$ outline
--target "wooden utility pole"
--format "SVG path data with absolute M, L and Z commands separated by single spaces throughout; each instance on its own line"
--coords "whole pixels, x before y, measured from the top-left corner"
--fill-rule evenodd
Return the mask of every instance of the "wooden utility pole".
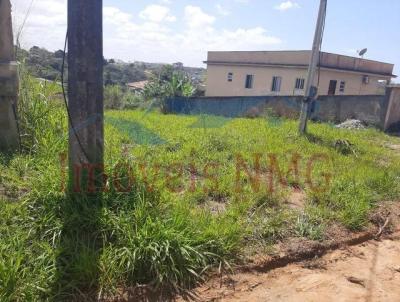
M 102 17 L 102 0 L 68 0 L 68 94 L 69 116 L 69 157 L 70 179 L 70 190 L 77 192 L 82 192 L 82 181 L 94 176 L 92 169 L 96 169 L 94 175 L 99 176 L 103 170 L 104 136 L 104 127 L 103 122 L 104 118 L 103 105 L 103 40 Z M 97 181 L 96 192 L 101 189 L 101 183 Z
M 0 150 L 5 151 L 15 151 L 18 147 L 18 136 L 16 116 L 16 108 L 18 92 L 18 86 L 17 65 L 15 61 L 13 38 L 12 32 L 11 9 L 11 5 L 10 0 L 0 0 Z
M 302 106 L 300 117 L 299 131 L 302 135 L 306 132 L 307 126 L 307 122 L 309 117 L 310 107 L 311 102 L 315 99 L 317 92 L 318 87 L 314 86 L 315 84 L 315 76 L 320 57 L 320 51 L 322 43 L 323 33 L 326 15 L 327 4 L 327 0 L 320 0 L 320 5 L 317 23 L 314 38 L 307 79 L 305 90 L 305 96 L 303 101 Z

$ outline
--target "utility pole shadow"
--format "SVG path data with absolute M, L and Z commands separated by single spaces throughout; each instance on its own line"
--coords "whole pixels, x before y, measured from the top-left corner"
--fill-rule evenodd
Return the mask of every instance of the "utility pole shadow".
M 67 195 L 64 199 L 60 200 L 58 212 L 59 212 L 62 228 L 56 258 L 56 277 L 52 286 L 51 301 L 98 301 L 100 268 L 99 262 L 103 243 L 101 230 L 102 198 L 98 196 L 95 197 Z

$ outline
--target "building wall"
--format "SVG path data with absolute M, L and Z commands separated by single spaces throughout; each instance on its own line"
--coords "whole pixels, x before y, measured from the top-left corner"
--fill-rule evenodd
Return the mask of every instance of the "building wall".
M 385 129 L 389 129 L 394 128 L 393 131 L 399 131 L 400 129 L 400 86 L 396 85 L 393 85 L 388 87 L 386 93 L 388 97 L 389 101 L 388 102 L 388 108 L 387 113 L 385 119 Z
M 243 66 L 209 64 L 207 70 L 207 81 L 206 96 L 254 96 L 277 95 L 299 95 L 304 94 L 304 91 L 295 90 L 295 82 L 297 78 L 302 78 L 306 79 L 307 72 L 307 68 L 281 67 Z M 336 95 L 369 95 L 381 93 L 380 85 L 378 85 L 378 80 L 389 80 L 389 77 L 381 77 L 369 75 L 369 84 L 363 84 L 363 73 L 330 70 L 322 68 L 320 72 L 320 76 L 319 95 L 327 95 L 330 80 L 337 80 Z M 271 92 L 273 75 L 282 77 L 281 92 Z M 246 75 L 254 75 L 253 89 L 246 89 L 245 86 Z M 340 81 L 345 81 L 346 85 L 344 93 L 339 92 Z M 228 82 L 228 73 L 233 73 L 233 78 L 232 82 Z M 317 76 L 314 84 L 317 85 Z
M 347 72 L 336 71 L 326 70 L 322 70 L 320 78 L 320 82 L 319 95 L 327 95 L 328 93 L 330 80 L 337 80 L 336 95 L 366 95 L 385 94 L 378 82 L 380 80 L 390 80 L 390 77 L 380 77 L 372 75 L 368 75 L 369 77 L 369 84 L 363 84 L 363 76 L 366 74 Z M 340 81 L 345 81 L 346 83 L 345 89 L 344 93 L 340 93 L 339 90 Z M 317 85 L 317 83 L 314 84 Z
M 311 56 L 311 51 L 303 50 L 305 51 L 212 51 L 208 52 L 208 61 L 217 62 L 230 62 L 253 63 L 276 64 L 280 64 L 283 62 L 286 64 L 302 65 L 306 65 L 309 63 Z
M 233 118 L 236 117 L 249 117 L 264 116 L 271 111 L 280 116 L 291 118 L 298 118 L 301 108 L 302 100 L 302 96 L 247 96 L 243 97 L 200 97 L 188 98 L 178 97 L 167 99 L 166 104 L 166 108 L 168 112 L 179 114 L 189 114 L 196 115 L 205 114 L 221 116 Z M 385 95 L 368 95 L 366 96 L 321 96 L 313 105 L 311 116 L 312 119 L 328 122 L 342 122 L 348 119 L 357 119 L 385 130 L 385 117 L 387 114 L 389 97 Z M 396 121 L 400 122 L 400 106 L 395 113 L 392 106 L 392 123 Z

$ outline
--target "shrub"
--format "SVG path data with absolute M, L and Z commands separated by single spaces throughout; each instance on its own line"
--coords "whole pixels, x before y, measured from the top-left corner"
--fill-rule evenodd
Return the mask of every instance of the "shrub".
M 122 109 L 123 107 L 123 103 L 124 93 L 120 85 L 109 85 L 105 86 L 104 93 L 104 107 L 108 109 Z
M 192 83 L 188 75 L 183 72 L 179 71 L 175 71 L 169 66 L 165 66 L 161 71 L 159 75 L 153 75 L 149 82 L 145 87 L 143 95 L 146 99 L 155 99 L 160 105 L 162 112 L 166 112 L 165 103 L 166 98 L 173 97 L 189 97 L 193 96 L 196 92 L 196 88 Z
M 104 107 L 107 109 L 131 109 L 142 108 L 146 105 L 143 97 L 141 94 L 135 93 L 122 87 L 118 85 L 106 85 L 104 89 Z

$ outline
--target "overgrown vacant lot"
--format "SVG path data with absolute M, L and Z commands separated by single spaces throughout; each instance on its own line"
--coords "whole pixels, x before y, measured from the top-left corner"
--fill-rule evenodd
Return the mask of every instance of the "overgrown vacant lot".
M 110 111 L 106 113 L 106 161 L 107 187 L 101 199 L 85 198 L 79 194 L 67 197 L 62 188 L 67 174 L 63 155 L 67 150 L 67 126 L 63 108 L 37 93 L 29 108 L 30 119 L 36 123 L 22 129 L 25 134 L 23 155 L 1 155 L 0 188 L 0 301 L 76 300 L 80 301 L 113 296 L 138 284 L 145 284 L 169 290 L 187 288 L 193 285 L 211 268 L 228 269 L 229 265 L 244 261 L 250 254 L 272 252 L 273 244 L 295 236 L 323 242 L 330 227 L 340 225 L 352 231 L 362 230 L 369 224 L 369 215 L 381 201 L 398 200 L 400 194 L 400 152 L 395 150 L 400 144 L 400 140 L 372 129 L 355 131 L 339 129 L 327 124 L 310 124 L 308 137 L 298 137 L 297 122 L 271 117 L 252 119 L 231 119 L 207 116 L 180 116 L 138 111 Z

